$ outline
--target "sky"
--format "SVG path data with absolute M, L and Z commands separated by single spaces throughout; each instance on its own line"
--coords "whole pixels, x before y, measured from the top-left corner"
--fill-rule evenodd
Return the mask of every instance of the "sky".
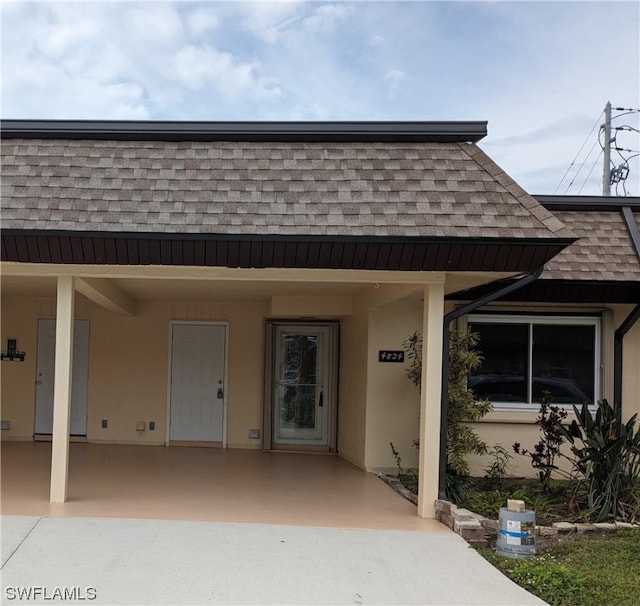
M 90 1 L 71 2 L 3 0 L 0 6 L 2 42 L 1 118 L 243 121 L 298 120 L 375 121 L 488 120 L 488 134 L 479 145 L 528 192 L 535 194 L 599 195 L 602 191 L 602 140 L 605 103 L 631 110 L 640 110 L 640 2 L 630 1 L 427 1 L 161 2 Z M 628 166 L 628 177 L 612 187 L 612 195 L 640 195 L 640 154 L 640 114 L 613 110 L 616 146 L 628 151 L 612 152 L 612 165 L 622 176 Z

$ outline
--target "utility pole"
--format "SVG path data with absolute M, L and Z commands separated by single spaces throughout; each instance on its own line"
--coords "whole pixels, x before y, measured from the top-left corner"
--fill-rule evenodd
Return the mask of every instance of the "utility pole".
M 610 196 L 611 163 L 611 103 L 607 102 L 605 109 L 604 138 L 604 155 L 603 178 L 602 196 Z

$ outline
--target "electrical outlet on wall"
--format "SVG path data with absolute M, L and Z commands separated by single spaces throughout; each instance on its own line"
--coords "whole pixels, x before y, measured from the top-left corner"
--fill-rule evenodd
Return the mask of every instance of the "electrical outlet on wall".
M 137 422 L 136 423 L 136 431 L 143 432 L 141 431 L 145 431 L 146 427 L 146 423 L 143 421 L 139 421 Z
M 8 420 L 4 420 L 0 421 L 0 430 L 10 430 L 10 421 Z
M 101 428 L 106 429 L 108 426 L 108 420 L 106 419 L 102 419 L 101 424 Z
M 155 429 L 155 421 L 149 421 L 149 429 L 150 431 L 154 431 Z
M 260 430 L 258 429 L 249 429 L 248 434 L 248 438 L 251 439 L 259 439 L 260 437 Z

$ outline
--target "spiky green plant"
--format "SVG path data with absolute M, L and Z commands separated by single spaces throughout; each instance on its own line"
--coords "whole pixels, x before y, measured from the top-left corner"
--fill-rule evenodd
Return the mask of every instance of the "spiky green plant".
M 578 494 L 588 509 L 587 514 L 594 515 L 597 522 L 610 518 L 621 518 L 633 522 L 640 514 L 640 427 L 636 427 L 637 415 L 633 415 L 626 423 L 622 423 L 622 410 L 620 404 L 610 405 L 606 399 L 599 402 L 597 410 L 594 415 L 586 403 L 580 408 L 573 406 L 576 417 L 568 427 L 562 427 L 562 431 L 571 445 L 571 450 L 575 458 L 574 469 L 578 475 Z

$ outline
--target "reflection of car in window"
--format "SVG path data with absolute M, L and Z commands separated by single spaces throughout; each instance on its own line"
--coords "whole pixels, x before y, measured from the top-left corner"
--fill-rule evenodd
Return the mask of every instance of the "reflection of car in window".
M 488 399 L 495 402 L 526 402 L 526 381 L 522 375 L 497 374 L 480 374 L 469 377 L 468 385 L 473 391 L 477 399 Z M 583 391 L 574 380 L 565 378 L 545 377 L 533 377 L 533 400 L 539 399 L 545 391 L 550 392 L 554 403 L 559 404 L 573 404 L 592 403 L 592 398 Z

